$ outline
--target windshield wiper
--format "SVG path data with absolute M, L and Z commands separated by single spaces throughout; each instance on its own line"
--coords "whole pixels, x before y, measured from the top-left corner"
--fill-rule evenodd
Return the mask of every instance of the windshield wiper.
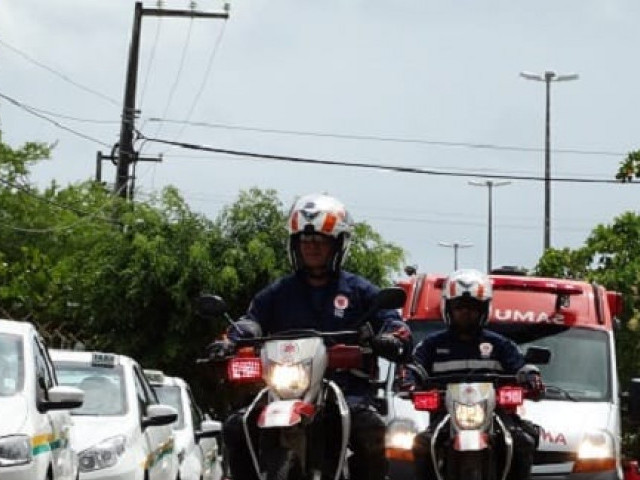
M 577 399 L 568 391 L 557 386 L 553 385 L 545 385 L 545 394 L 550 391 L 553 393 L 556 393 L 561 395 L 566 399 L 570 400 L 571 401 L 578 402 L 578 399 Z

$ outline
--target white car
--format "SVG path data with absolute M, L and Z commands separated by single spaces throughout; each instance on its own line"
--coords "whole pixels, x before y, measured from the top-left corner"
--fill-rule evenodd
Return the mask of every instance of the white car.
M 207 419 L 196 403 L 187 383 L 180 378 L 165 376 L 162 372 L 155 370 L 145 370 L 144 372 L 161 402 L 174 407 L 178 412 L 178 420 L 173 424 L 175 440 L 175 447 L 180 463 L 180 480 L 219 480 L 222 476 L 221 454 L 216 437 L 221 437 L 221 423 Z
M 27 322 L 0 320 L 0 480 L 76 480 L 78 473 L 78 459 L 69 444 L 69 438 L 72 421 L 68 409 L 80 406 L 84 395 L 79 389 L 59 386 L 50 357 L 34 326 Z
M 177 419 L 177 411 L 172 407 L 158 403 L 157 398 L 138 364 L 127 356 L 106 353 L 52 350 L 51 354 L 60 382 L 64 385 L 77 386 L 86 393 L 83 407 L 73 412 L 74 424 L 71 434 L 71 445 L 78 454 L 80 467 L 80 480 L 179 480 L 178 463 L 171 424 Z

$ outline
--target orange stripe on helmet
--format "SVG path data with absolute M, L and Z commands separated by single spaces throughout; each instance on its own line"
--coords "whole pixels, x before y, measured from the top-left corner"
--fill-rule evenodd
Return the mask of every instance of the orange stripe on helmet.
M 293 232 L 298 232 L 299 228 L 298 221 L 298 212 L 294 211 L 291 216 L 291 223 L 290 221 L 292 233 Z
M 322 233 L 330 234 L 333 230 L 337 222 L 337 218 L 335 214 L 331 213 L 327 213 L 324 220 L 321 230 Z
M 484 291 L 485 289 L 483 284 L 478 284 L 477 293 L 477 297 L 479 300 L 483 300 L 484 298 Z
M 455 297 L 456 293 L 456 283 L 453 281 L 449 283 L 449 295 L 451 298 Z

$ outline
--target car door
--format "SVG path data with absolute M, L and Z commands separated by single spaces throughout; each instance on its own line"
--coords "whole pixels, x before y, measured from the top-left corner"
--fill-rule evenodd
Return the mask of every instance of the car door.
M 149 480 L 174 480 L 177 476 L 177 463 L 173 446 L 173 433 L 170 425 L 162 426 L 149 426 L 145 428 L 142 434 L 147 450 L 146 468 Z M 142 372 L 141 368 L 136 364 L 133 369 L 134 371 L 134 379 L 139 406 L 141 414 L 141 421 L 149 405 L 158 403 L 155 394 L 151 388 Z
M 74 480 L 77 466 L 77 458 L 69 445 L 70 431 L 72 423 L 71 416 L 67 410 L 52 410 L 46 411 L 41 410 L 38 421 L 39 425 L 32 442 L 34 454 L 48 451 L 51 456 L 51 464 L 54 480 Z M 48 399 L 48 390 L 57 385 L 57 381 L 53 364 L 44 345 L 38 337 L 34 335 L 33 340 L 34 363 L 36 368 L 36 402 L 40 404 Z
M 212 436 L 198 439 L 197 447 L 200 453 L 203 463 L 203 471 L 206 475 L 205 478 L 210 479 L 221 478 L 221 464 L 219 456 L 219 447 L 218 440 Z M 194 432 L 201 430 L 201 425 L 205 418 L 203 413 L 198 406 L 189 387 L 187 385 L 185 390 L 188 400 L 190 419 L 192 423 Z

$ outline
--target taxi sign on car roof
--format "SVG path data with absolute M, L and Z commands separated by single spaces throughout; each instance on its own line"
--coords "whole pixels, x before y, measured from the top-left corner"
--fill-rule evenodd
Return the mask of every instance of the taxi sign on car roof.
M 158 370 L 150 370 L 146 369 L 145 368 L 144 373 L 149 382 L 153 384 L 163 384 L 164 382 L 164 375 L 162 371 Z
M 104 367 L 111 368 L 116 365 L 116 357 L 114 354 L 104 353 L 92 353 L 92 360 L 91 362 L 92 366 Z

